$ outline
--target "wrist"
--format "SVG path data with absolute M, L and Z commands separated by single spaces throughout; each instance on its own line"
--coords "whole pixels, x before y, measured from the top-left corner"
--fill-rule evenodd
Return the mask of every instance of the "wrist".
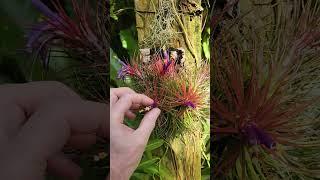
M 128 180 L 130 179 L 130 175 L 129 175 L 128 171 L 124 170 L 122 170 L 124 169 L 120 167 L 116 167 L 112 165 L 111 167 L 110 165 L 110 169 L 109 180 Z
M 131 175 L 129 168 L 127 168 L 127 166 L 121 163 L 118 158 L 114 158 L 110 157 L 110 172 L 109 176 L 110 180 L 129 180 Z

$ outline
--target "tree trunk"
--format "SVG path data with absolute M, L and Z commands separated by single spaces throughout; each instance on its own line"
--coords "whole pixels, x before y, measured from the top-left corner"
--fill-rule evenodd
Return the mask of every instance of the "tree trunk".
M 197 9 L 201 9 L 201 0 L 170 0 L 175 6 L 176 12 L 175 16 L 176 22 L 174 23 L 173 27 L 178 33 L 177 37 L 172 40 L 174 42 L 170 42 L 174 48 L 183 48 L 186 53 L 186 60 L 185 65 L 188 67 L 192 67 L 200 63 L 202 51 L 201 48 L 202 22 L 202 15 L 192 15 Z M 153 31 L 153 27 L 150 26 L 154 19 L 155 14 L 160 5 L 162 0 L 135 0 L 136 20 L 138 34 L 138 38 L 140 45 Z M 190 10 L 189 7 L 185 7 L 184 8 L 185 4 L 190 6 Z M 194 4 L 198 5 L 200 7 L 194 7 Z M 143 48 L 151 48 L 149 47 L 140 47 Z M 186 3 L 180 3 L 184 1 Z
M 201 0 L 135 0 L 136 16 L 137 29 L 140 48 L 155 48 L 153 47 L 147 47 L 143 42 L 153 31 L 153 27 L 151 25 L 155 18 L 155 15 L 162 1 L 170 1 L 174 5 L 173 7 L 176 11 L 175 15 L 175 20 L 173 24 L 173 29 L 177 32 L 177 37 L 172 39 L 170 43 L 168 42 L 172 48 L 183 48 L 185 51 L 185 60 L 184 64 L 186 69 L 191 73 L 195 73 L 196 68 L 200 63 L 202 51 L 201 41 L 202 27 L 202 19 Z M 169 143 L 172 150 L 170 154 L 165 160 L 164 165 L 171 169 L 174 176 L 172 179 L 181 180 L 185 180 L 189 179 L 196 180 L 201 180 L 201 164 L 202 126 L 200 122 L 192 125 L 195 128 L 190 131 L 186 132 L 172 140 Z M 195 8 L 195 4 L 201 6 L 197 9 L 193 9 L 189 7 Z M 196 10 L 200 10 L 196 14 Z

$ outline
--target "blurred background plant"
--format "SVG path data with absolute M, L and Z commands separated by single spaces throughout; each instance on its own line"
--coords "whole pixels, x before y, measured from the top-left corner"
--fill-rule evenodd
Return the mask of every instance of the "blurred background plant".
M 211 80 L 212 84 L 211 95 L 212 101 L 211 118 L 212 122 L 211 131 L 214 135 L 212 139 L 213 146 L 212 155 L 214 178 L 219 179 L 318 179 L 320 174 L 319 161 L 319 129 L 320 63 L 319 52 L 320 28 L 319 24 L 320 16 L 319 2 L 311 0 L 281 1 L 272 1 L 268 3 L 262 3 L 243 0 L 244 1 L 228 1 L 220 6 L 216 6 L 217 10 L 212 19 L 212 27 L 213 31 L 211 48 L 212 62 L 212 71 Z M 237 12 L 231 16 L 230 12 Z

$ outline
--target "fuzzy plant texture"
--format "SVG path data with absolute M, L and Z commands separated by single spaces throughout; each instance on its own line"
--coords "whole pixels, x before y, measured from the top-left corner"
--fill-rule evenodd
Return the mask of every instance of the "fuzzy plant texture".
M 207 64 L 194 71 L 187 71 L 184 67 L 180 67 L 178 57 L 174 53 L 168 50 L 160 50 L 151 56 L 149 62 L 143 62 L 144 57 L 141 55 L 132 59 L 130 65 L 129 63 L 120 61 L 122 66 L 118 73 L 118 78 L 122 79 L 133 88 L 137 92 L 145 94 L 154 100 L 154 103 L 151 108 L 158 107 L 163 111 L 158 119 L 154 134 L 159 138 L 170 139 L 175 137 L 184 131 L 190 129 L 194 121 L 204 121 L 208 117 L 209 97 L 209 69 Z
M 320 7 L 318 1 L 298 1 L 278 1 L 275 8 L 267 5 L 259 8 L 253 5 L 248 11 L 241 12 L 239 17 L 232 20 L 225 21 L 222 26 L 223 16 L 229 5 L 213 18 L 212 27 L 215 33 L 212 38 L 211 53 L 212 58 L 211 77 L 212 82 L 211 97 L 211 127 L 213 148 L 212 150 L 213 170 L 214 177 L 218 179 L 313 179 L 320 178 L 319 152 L 320 146 L 319 138 L 320 134 L 319 127 L 320 121 L 319 114 L 319 94 L 313 92 L 319 92 L 320 82 L 320 51 L 319 47 L 320 35 Z M 267 11 L 271 13 L 264 17 L 258 16 Z M 272 15 L 272 11 L 275 18 L 265 18 Z

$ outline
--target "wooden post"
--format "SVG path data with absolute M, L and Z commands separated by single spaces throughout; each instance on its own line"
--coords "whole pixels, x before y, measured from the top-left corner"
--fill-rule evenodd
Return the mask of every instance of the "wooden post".
M 201 49 L 202 21 L 202 13 L 201 0 L 170 0 L 176 11 L 175 15 L 175 21 L 173 25 L 174 30 L 177 32 L 177 38 L 172 39 L 169 44 L 174 48 L 183 48 L 185 51 L 185 60 L 184 64 L 186 69 L 191 73 L 196 73 L 196 67 L 200 65 L 202 51 Z M 201 140 L 202 126 L 200 122 L 192 125 L 194 129 L 185 133 L 169 142 L 172 150 L 172 153 L 167 158 L 164 165 L 171 169 L 174 176 L 172 179 L 181 180 L 191 179 L 196 180 L 201 180 L 201 152 L 202 138 Z M 155 15 L 159 6 L 163 0 L 135 0 L 136 18 L 138 37 L 141 49 L 146 48 L 155 48 L 153 47 L 146 47 L 142 42 L 153 32 L 151 25 L 155 18 Z
M 185 65 L 188 67 L 192 67 L 199 64 L 201 59 L 202 50 L 201 49 L 202 21 L 202 15 L 201 13 L 202 9 L 201 4 L 201 0 L 170 0 L 174 6 L 173 6 L 176 10 L 174 28 L 178 33 L 177 38 L 173 39 L 170 43 L 175 48 L 181 48 L 185 49 L 186 55 L 186 60 Z M 159 7 L 161 0 L 135 0 L 136 17 L 136 21 L 138 34 L 138 38 L 140 45 L 152 32 L 151 22 L 153 22 L 154 18 L 156 12 Z M 140 47 L 143 48 L 151 48 L 149 47 Z

